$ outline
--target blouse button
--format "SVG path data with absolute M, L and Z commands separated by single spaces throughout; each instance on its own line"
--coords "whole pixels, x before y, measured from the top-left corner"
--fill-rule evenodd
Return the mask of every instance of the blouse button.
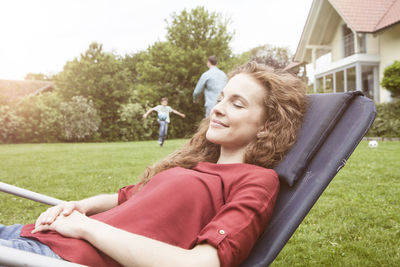
M 225 233 L 225 231 L 221 229 L 220 231 L 219 229 L 219 234 L 224 235 Z

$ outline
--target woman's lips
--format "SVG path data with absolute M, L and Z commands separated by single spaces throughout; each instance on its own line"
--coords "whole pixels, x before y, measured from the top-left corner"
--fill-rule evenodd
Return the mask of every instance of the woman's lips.
M 212 119 L 210 122 L 210 126 L 213 127 L 227 127 L 229 126 L 220 121 L 216 119 Z

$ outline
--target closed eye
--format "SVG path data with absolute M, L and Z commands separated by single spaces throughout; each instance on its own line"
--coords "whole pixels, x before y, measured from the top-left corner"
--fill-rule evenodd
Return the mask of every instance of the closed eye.
M 241 103 L 233 102 L 233 105 L 238 108 L 244 108 L 244 107 Z
M 244 108 L 247 106 L 240 100 L 242 99 L 236 98 L 234 99 L 232 99 L 232 105 L 237 108 Z

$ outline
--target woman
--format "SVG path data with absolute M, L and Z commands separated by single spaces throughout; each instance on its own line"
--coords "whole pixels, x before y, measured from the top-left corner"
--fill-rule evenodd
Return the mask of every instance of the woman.
M 14 228 L 14 236 L 21 236 L 41 247 L 40 253 L 92 266 L 237 266 L 248 256 L 255 242 L 267 224 L 273 208 L 279 187 L 278 175 L 270 169 L 276 165 L 295 141 L 296 133 L 300 126 L 305 109 L 305 88 L 302 82 L 290 74 L 275 72 L 266 66 L 251 62 L 235 70 L 208 118 L 203 121 L 194 137 L 178 151 L 147 169 L 139 184 L 125 187 L 119 190 L 118 194 L 97 196 L 75 202 L 67 202 L 51 208 L 41 214 L 34 225 L 14 226 L 0 228 L 0 240 L 6 239 L 2 233 Z

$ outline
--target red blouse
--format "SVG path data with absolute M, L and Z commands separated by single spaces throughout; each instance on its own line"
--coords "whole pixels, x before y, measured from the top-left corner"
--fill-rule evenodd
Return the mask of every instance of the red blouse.
M 273 209 L 279 188 L 279 181 L 275 171 L 248 164 L 218 164 L 202 162 L 192 169 L 177 167 L 161 172 L 155 176 L 139 191 L 135 185 L 124 187 L 119 190 L 118 199 L 119 205 L 106 211 L 90 217 L 118 228 L 187 249 L 193 248 L 196 244 L 207 243 L 217 248 L 221 266 L 237 266 L 248 256 L 255 242 L 266 226 Z M 120 266 L 117 262 L 92 246 L 87 241 L 64 237 L 53 231 L 31 234 L 34 225 L 24 225 L 21 236 L 34 238 L 49 246 L 53 251 L 66 260 L 92 266 Z

